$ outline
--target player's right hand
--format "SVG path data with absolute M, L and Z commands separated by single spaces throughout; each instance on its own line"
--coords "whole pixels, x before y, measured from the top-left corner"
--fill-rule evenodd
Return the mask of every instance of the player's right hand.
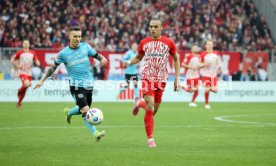
M 42 86 L 44 82 L 42 81 L 40 81 L 35 85 L 34 89 L 37 89 L 41 87 Z
M 104 56 L 100 63 L 100 67 L 104 67 L 107 63 L 107 60 Z
M 14 65 L 14 67 L 17 71 L 18 70 L 22 69 L 22 66 L 18 65 Z
M 129 64 L 130 63 L 126 61 L 126 62 L 123 63 L 123 67 L 126 68 L 127 68 Z
M 176 78 L 174 82 L 174 90 L 175 92 L 179 92 L 181 90 L 180 79 L 178 78 Z

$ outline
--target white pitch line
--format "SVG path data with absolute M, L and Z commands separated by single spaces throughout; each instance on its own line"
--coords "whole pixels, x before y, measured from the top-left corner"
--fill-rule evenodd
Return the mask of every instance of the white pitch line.
M 251 123 L 244 125 L 157 125 L 156 128 L 215 128 L 221 128 L 234 127 L 249 126 L 260 127 L 271 126 L 272 124 L 270 123 L 257 123 L 253 122 L 255 123 Z M 17 130 L 34 129 L 86 129 L 86 127 L 79 126 L 23 126 L 19 127 L 0 127 L 0 130 Z M 106 126 L 102 125 L 98 127 L 101 128 L 140 128 L 144 126 L 142 125 L 130 125 L 126 126 L 122 125 Z M 229 120 L 222 119 L 222 121 L 226 121 L 229 122 Z M 276 125 L 276 124 L 272 123 L 274 124 L 272 125 Z M 230 121 L 232 122 L 231 119 Z
M 263 114 L 259 115 L 255 114 L 256 115 L 230 115 L 222 116 L 214 117 L 215 120 L 231 123 L 240 123 L 244 124 L 259 125 L 273 126 L 276 125 L 276 123 L 268 122 L 259 122 L 243 121 L 236 120 L 226 119 L 229 118 L 241 117 L 250 116 L 275 116 L 276 114 Z

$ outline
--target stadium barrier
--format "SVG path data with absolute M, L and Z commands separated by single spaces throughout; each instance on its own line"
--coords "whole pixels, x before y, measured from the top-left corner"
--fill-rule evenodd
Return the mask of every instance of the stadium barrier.
M 248 73 L 249 68 L 253 74 L 256 74 L 258 65 L 262 66 L 263 69 L 267 71 L 269 62 L 269 54 L 266 52 L 248 52 L 244 54 L 237 52 L 221 51 L 220 56 L 222 70 L 222 74 L 228 76 L 238 75 L 240 71 L 243 75 Z M 123 52 L 119 53 L 106 51 L 100 51 L 100 53 L 108 59 L 108 64 L 103 68 L 99 68 L 99 62 L 91 58 L 90 60 L 93 65 L 95 70 L 98 72 L 94 77 L 98 77 L 97 74 L 101 74 L 99 79 L 110 80 L 120 80 L 124 79 L 124 69 L 121 60 L 124 54 Z M 0 57 L 7 60 L 0 61 L 0 71 L 4 72 L 5 77 L 3 78 L 6 80 L 12 79 L 13 75 L 11 71 L 12 71 L 12 65 L 5 65 L 10 63 L 8 59 L 19 49 L 11 48 L 0 48 Z M 36 49 L 37 54 L 39 59 L 41 63 L 41 67 L 47 70 L 51 64 L 53 64 L 58 54 L 58 50 L 44 49 Z M 58 79 L 67 74 L 67 70 L 63 64 L 58 67 L 55 73 Z M 169 76 L 175 74 L 173 62 L 171 56 L 167 67 Z M 182 62 L 189 51 L 185 51 L 181 50 L 183 51 L 179 51 L 180 61 Z M 181 73 L 184 74 L 184 69 L 181 67 Z M 173 80 L 170 76 L 168 80 Z M 140 64 L 141 67 L 144 64 Z M 268 71 L 270 73 L 274 73 L 272 72 Z M 273 80 L 272 78 L 268 80 Z
M 276 82 L 235 82 L 227 81 L 229 82 L 219 81 L 219 92 L 216 94 L 211 93 L 210 98 L 211 103 L 212 102 L 276 102 Z M 68 81 L 56 81 L 50 80 L 45 82 L 44 86 L 39 89 L 35 90 L 31 88 L 28 90 L 24 101 L 29 102 L 72 102 L 74 101 L 69 91 L 68 85 Z M 96 81 L 95 83 L 93 99 L 94 102 L 111 102 L 130 101 L 132 102 L 134 97 L 133 93 L 133 89 L 132 85 L 120 96 L 120 100 L 116 100 L 116 96 L 123 81 Z M 21 84 L 20 80 L 14 80 L 10 81 L 6 80 L 0 80 L 0 102 L 17 102 L 17 91 Z M 167 83 L 167 86 L 163 96 L 163 101 L 168 102 L 188 102 L 191 100 L 192 94 L 183 91 L 181 92 L 173 92 L 173 82 L 171 81 Z M 202 88 L 196 101 L 204 101 L 204 89 Z M 32 87 L 37 83 L 37 81 L 33 81 Z M 141 84 L 138 86 L 141 87 Z

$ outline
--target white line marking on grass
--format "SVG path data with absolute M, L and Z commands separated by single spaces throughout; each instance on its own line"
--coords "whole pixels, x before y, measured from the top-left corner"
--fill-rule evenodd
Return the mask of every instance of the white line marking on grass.
M 232 120 L 227 118 L 231 118 L 239 117 L 254 116 L 275 116 L 276 114 L 258 114 L 260 115 L 254 114 L 256 115 L 230 115 L 222 116 L 214 117 L 215 120 L 220 121 L 231 123 L 240 123 L 244 124 L 259 125 L 272 126 L 276 125 L 276 123 L 268 122 L 258 122 L 246 121 Z
M 156 128 L 215 128 L 221 128 L 234 127 L 249 126 L 262 127 L 267 126 L 271 126 L 270 122 L 269 125 L 266 123 L 257 123 L 257 122 L 253 124 L 237 125 L 156 125 Z M 0 130 L 17 130 L 34 129 L 86 129 L 86 127 L 84 126 L 23 126 L 19 127 L 0 127 Z M 101 128 L 140 128 L 144 126 L 142 125 L 118 125 L 106 126 L 102 125 L 98 127 Z M 276 125 L 276 123 L 273 123 L 273 125 Z M 225 121 L 224 118 L 223 121 Z

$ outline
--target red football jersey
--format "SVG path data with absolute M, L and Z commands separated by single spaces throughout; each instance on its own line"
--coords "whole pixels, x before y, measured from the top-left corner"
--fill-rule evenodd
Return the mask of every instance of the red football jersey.
M 209 77 L 217 77 L 217 73 L 218 69 L 220 66 L 220 58 L 219 53 L 218 51 L 214 51 L 210 52 L 205 51 L 201 53 L 201 59 L 203 63 L 207 64 L 206 66 L 202 68 L 201 73 L 202 71 L 202 76 Z
M 195 68 L 197 68 L 197 70 L 193 70 L 191 69 L 185 68 L 185 74 L 187 79 L 191 79 L 198 78 L 200 77 L 199 72 L 199 68 L 198 70 L 201 61 L 200 58 L 200 56 L 196 54 L 197 55 L 189 54 L 185 56 L 184 62 L 185 64 Z
M 22 68 L 18 70 L 18 73 L 19 75 L 24 74 L 30 76 L 32 75 L 32 69 L 31 71 L 33 63 L 33 62 L 37 60 L 38 59 L 36 53 L 34 51 L 30 50 L 28 51 L 30 52 L 26 52 L 23 50 L 18 51 L 15 55 L 15 60 L 18 60 L 19 62 L 19 66 L 22 67 Z
M 138 53 L 143 56 L 142 67 L 142 71 L 141 76 L 142 74 L 142 79 L 147 79 L 145 80 L 153 81 L 166 82 L 168 78 L 167 66 L 169 61 L 169 56 L 172 55 L 176 54 L 176 47 L 174 42 L 170 39 L 162 35 L 159 39 L 155 39 L 151 37 L 145 38 L 140 42 L 138 49 Z

